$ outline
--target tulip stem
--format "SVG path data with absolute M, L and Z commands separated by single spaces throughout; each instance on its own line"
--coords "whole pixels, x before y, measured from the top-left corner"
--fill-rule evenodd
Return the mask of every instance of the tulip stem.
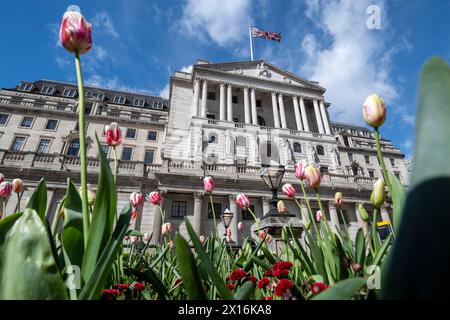
M 3 210 L 2 217 L 6 217 L 6 213 L 7 203 L 9 198 L 7 197 L 3 199 Z
M 307 223 L 308 217 L 307 219 L 307 215 L 306 217 L 303 212 L 300 204 L 296 198 L 294 196 L 294 201 L 295 201 L 300 211 L 300 212 L 302 219 L 305 219 L 305 223 Z
M 15 209 L 15 213 L 20 212 L 20 204 L 22 196 L 23 193 L 17 193 L 17 195 L 18 201 Z
M 84 118 L 85 114 L 84 95 L 83 83 L 80 60 L 79 54 L 77 50 L 75 50 L 75 58 L 76 70 L 78 86 L 79 108 L 79 135 L 80 149 L 81 173 L 82 203 L 83 223 L 84 245 L 86 249 L 88 242 L 89 220 L 88 204 L 87 185 L 86 146 L 85 119 Z
M 320 239 L 320 234 L 317 228 L 315 221 L 314 216 L 311 209 L 309 201 L 307 197 L 303 182 L 304 181 L 300 180 L 300 184 L 304 198 L 305 201 L 307 205 L 308 210 L 310 215 L 311 223 L 313 224 L 314 228 L 314 229 L 316 233 L 319 237 Z
M 375 128 L 375 132 L 374 133 L 376 142 L 377 152 L 378 159 L 381 167 L 383 176 L 387 186 L 392 197 L 392 189 L 390 181 L 385 164 L 384 159 L 382 155 L 381 148 L 379 133 L 379 132 L 378 128 Z
M 257 218 L 253 211 L 252 211 L 249 206 L 247 209 L 251 214 L 253 218 L 257 224 L 258 232 L 258 239 L 260 239 L 260 222 Z
M 325 220 L 325 224 L 327 228 L 329 234 L 332 239 L 334 237 L 334 233 L 331 230 L 331 228 L 328 221 L 326 217 L 326 213 L 324 209 L 323 208 L 321 200 L 320 195 L 317 188 L 315 188 L 315 191 L 317 198 L 320 210 L 321 210 L 323 219 Z
M 215 230 L 215 235 L 217 239 L 219 239 L 218 232 L 217 224 L 216 221 L 216 217 L 214 205 L 212 194 L 212 193 L 209 194 L 210 198 L 211 208 L 212 209 L 213 219 Z
M 114 181 L 116 184 L 117 186 L 117 176 L 118 166 L 117 153 L 116 146 L 113 146 L 114 160 Z

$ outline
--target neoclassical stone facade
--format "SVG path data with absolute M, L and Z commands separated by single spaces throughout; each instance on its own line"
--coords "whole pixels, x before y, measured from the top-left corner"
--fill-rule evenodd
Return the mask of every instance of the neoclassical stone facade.
M 328 110 L 332 105 L 324 100 L 325 89 L 318 84 L 281 69 L 265 61 L 214 63 L 198 60 L 190 73 L 178 71 L 170 78 L 170 95 L 168 101 L 152 96 L 99 88 L 87 88 L 92 105 L 87 120 L 88 140 L 94 141 L 94 130 L 101 136 L 104 125 L 112 121 L 117 121 L 124 131 L 124 143 L 118 153 L 121 159 L 119 174 L 119 205 L 123 205 L 132 191 L 149 192 L 158 188 L 164 197 L 163 207 L 167 221 L 171 222 L 175 229 L 185 232 L 184 217 L 189 218 L 198 234 L 208 234 L 214 229 L 210 199 L 203 192 L 202 177 L 206 172 L 215 178 L 214 207 L 218 216 L 228 207 L 234 214 L 231 226 L 233 240 L 239 243 L 243 237 L 237 230 L 238 221 L 243 221 L 247 235 L 253 222 L 251 215 L 237 207 L 235 196 L 242 191 L 249 196 L 257 216 L 262 217 L 269 210 L 270 192 L 258 176 L 262 165 L 272 158 L 286 166 L 283 182 L 291 182 L 297 187 L 292 165 L 301 158 L 320 167 L 323 175 L 320 195 L 327 206 L 326 213 L 334 228 L 339 228 L 343 223 L 333 201 L 335 191 L 343 191 L 345 199 L 344 216 L 353 233 L 360 226 L 368 228 L 355 211 L 360 202 L 370 211 L 369 198 L 372 185 L 381 174 L 376 155 L 375 142 L 371 131 L 363 127 L 330 122 Z M 77 181 L 79 160 L 72 142 L 77 137 L 76 94 L 68 98 L 68 88 L 76 89 L 74 85 L 51 81 L 38 81 L 33 83 L 24 82 L 15 89 L 3 89 L 0 94 L 0 171 L 8 177 L 20 176 L 27 182 L 30 192 L 41 176 L 49 182 L 49 215 L 63 194 L 67 175 Z M 404 155 L 387 140 L 382 139 L 382 149 L 388 169 L 394 172 L 402 182 L 407 183 L 407 169 L 403 161 Z M 153 241 L 160 239 L 161 217 L 152 204 L 146 202 L 134 227 L 154 234 Z M 92 142 L 88 152 L 91 182 L 95 184 L 98 162 Z M 382 208 L 380 220 L 388 220 L 392 209 L 387 205 Z M 294 202 L 286 199 L 288 211 L 300 214 Z M 48 133 L 49 119 L 58 120 L 57 128 Z M 312 206 L 315 211 L 318 207 L 311 192 Z M 219 222 L 219 233 L 224 234 L 223 225 Z M 7 206 L 12 209 L 15 204 L 12 200 Z M 301 209 L 306 210 L 305 204 L 300 200 Z M 41 139 L 51 139 L 49 148 L 46 141 Z

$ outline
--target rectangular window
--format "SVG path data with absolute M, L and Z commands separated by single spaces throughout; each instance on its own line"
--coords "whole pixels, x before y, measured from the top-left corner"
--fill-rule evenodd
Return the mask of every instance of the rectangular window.
M 186 202 L 184 201 L 173 201 L 172 204 L 171 213 L 171 217 L 178 218 L 182 218 L 185 216 L 186 212 Z
M 136 97 L 133 101 L 133 106 L 142 107 L 146 106 L 145 105 L 145 99 L 136 99 Z
M 152 106 L 153 110 L 154 109 L 162 110 L 164 105 L 162 101 L 153 101 Z
M 320 169 L 321 174 L 328 174 L 328 167 L 326 166 L 321 166 Z
M 21 136 L 16 136 L 13 141 L 11 148 L 11 151 L 21 151 L 23 149 L 26 139 L 25 137 Z
M 52 95 L 55 89 L 54 87 L 47 86 L 43 86 L 41 90 L 41 93 L 49 95 Z
M 370 164 L 370 157 L 366 155 L 365 158 L 365 162 L 366 164 Z
M 124 146 L 122 150 L 122 155 L 121 159 L 126 161 L 130 161 L 132 158 L 132 153 L 133 149 L 132 147 L 128 147 Z
M 114 96 L 113 101 L 114 103 L 119 104 L 124 104 L 126 100 L 125 97 L 121 96 Z
M 372 170 L 368 170 L 369 176 L 370 178 L 374 178 L 374 171 Z
M 242 220 L 253 220 L 253 217 L 251 213 L 250 214 L 250 210 L 254 213 L 254 205 L 250 205 L 250 209 L 249 211 L 248 209 L 242 209 Z
M 260 107 L 258 108 L 262 107 L 262 103 L 261 100 L 256 100 L 256 107 Z
M 215 119 L 215 115 L 213 114 L 207 114 L 207 119 Z
M 8 114 L 0 114 L 0 125 L 5 125 L 7 123 L 9 116 Z
M 45 126 L 45 130 L 48 130 L 55 131 L 57 127 L 58 121 L 59 120 L 53 119 L 48 119 L 46 124 Z
M 106 156 L 107 157 L 108 157 L 110 148 L 108 144 L 101 144 L 101 147 Z
M 51 143 L 51 139 L 46 138 L 42 138 L 39 142 L 37 149 L 37 153 L 47 153 L 49 152 Z
M 390 158 L 390 163 L 393 168 L 395 165 L 395 159 L 394 158 Z
M 353 154 L 352 153 L 348 153 L 348 156 L 349 162 L 353 162 L 354 158 L 353 160 Z
M 145 152 L 144 160 L 144 164 L 147 165 L 152 164 L 154 160 L 154 154 L 155 150 L 151 149 L 146 149 Z
M 134 139 L 136 138 L 136 134 L 137 130 L 133 128 L 127 128 L 126 134 L 126 138 L 130 139 Z
M 62 95 L 66 97 L 74 97 L 76 93 L 76 90 L 75 89 L 71 89 L 67 88 L 63 90 L 63 94 Z
M 210 100 L 216 100 L 216 93 L 214 92 L 208 91 L 207 95 L 207 99 Z
M 21 123 L 20 122 L 20 127 L 27 128 L 31 128 L 34 120 L 34 117 L 25 116 L 24 118 L 23 116 Z
M 96 100 L 103 101 L 105 96 L 106 95 L 96 92 L 87 91 L 85 95 L 86 97 L 90 97 Z
M 232 97 L 232 102 L 233 104 L 237 104 L 238 102 L 238 97 L 234 95 Z
M 220 203 L 214 203 L 214 209 L 216 220 L 219 219 L 220 221 L 220 217 L 222 213 L 222 204 Z M 208 204 L 208 219 L 213 219 L 213 213 L 210 201 Z
M 157 132 L 155 131 L 148 131 L 148 135 L 147 140 L 154 141 L 158 140 L 157 139 Z
M 20 87 L 19 86 L 19 90 L 23 91 L 27 91 L 27 92 L 31 91 L 31 90 L 33 86 L 33 84 L 29 83 L 22 83 Z
M 85 115 L 90 115 L 92 111 L 92 107 L 93 107 L 92 103 L 90 104 L 91 103 L 86 103 L 85 106 Z

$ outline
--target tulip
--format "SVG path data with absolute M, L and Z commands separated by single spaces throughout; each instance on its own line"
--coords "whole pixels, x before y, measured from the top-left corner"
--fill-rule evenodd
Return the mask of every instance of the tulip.
M 131 219 L 134 221 L 135 219 L 136 221 L 137 216 L 137 212 L 135 209 L 132 213 Z
M 95 198 L 95 193 L 92 189 L 90 184 L 88 184 L 87 187 L 87 197 L 88 197 L 87 201 L 88 205 L 92 206 L 94 204 Z M 78 189 L 78 191 L 81 198 L 82 196 L 82 189 L 81 185 Z
M 363 108 L 363 116 L 366 123 L 374 128 L 378 128 L 385 122 L 386 116 L 386 107 L 383 99 L 376 94 L 372 94 L 366 98 Z
M 121 144 L 122 140 L 122 132 L 120 128 L 117 123 L 114 122 L 110 124 L 105 126 L 105 140 L 108 145 L 112 147 L 115 147 Z
M 212 177 L 208 175 L 206 176 L 205 176 L 203 180 L 204 188 L 205 192 L 210 193 L 214 191 L 214 181 Z
M 137 208 L 141 206 L 143 202 L 143 195 L 139 192 L 132 192 L 130 196 L 130 202 L 134 208 Z
M 175 247 L 174 243 L 171 239 L 168 243 L 169 248 L 172 249 Z
M 244 228 L 244 226 L 243 222 L 239 222 L 238 225 L 238 230 L 241 232 L 243 232 Z
M 226 242 L 228 243 L 232 243 L 233 241 L 231 237 L 231 235 L 226 235 Z
M 309 230 L 311 225 L 311 220 L 308 220 L 305 226 L 306 230 Z
M 162 199 L 161 200 L 161 196 L 159 192 L 155 191 L 154 191 L 149 194 L 149 198 L 152 203 L 152 204 L 157 205 L 159 205 Z
M 150 240 L 150 236 L 149 233 L 144 233 L 144 240 L 148 242 Z
M 341 207 L 343 204 L 343 196 L 342 192 L 336 192 L 335 195 L 335 204 L 339 207 Z
M 91 24 L 87 22 L 83 15 L 79 12 L 79 8 L 75 6 L 67 8 L 72 10 L 65 12 L 63 16 L 59 34 L 59 39 L 61 44 L 64 48 L 70 52 L 75 52 L 81 55 L 89 51 L 92 47 L 92 43 Z
M 316 282 L 312 284 L 311 283 L 310 288 L 311 292 L 315 295 L 316 295 L 325 290 L 330 287 L 324 283 L 320 282 Z
M 226 231 L 226 235 L 231 237 L 232 233 L 231 228 L 227 228 Z
M 301 180 L 305 179 L 305 169 L 307 165 L 306 161 L 304 160 L 300 160 L 296 162 L 295 167 L 295 176 L 299 179 Z
M 382 178 L 379 178 L 375 184 L 372 193 L 371 192 L 370 200 L 372 204 L 375 208 L 380 208 L 380 206 L 384 203 L 386 194 L 384 182 Z
M 169 222 L 162 224 L 162 235 L 167 235 L 171 233 L 172 231 L 172 226 L 170 222 Z
M 283 201 L 281 200 L 280 199 L 277 203 L 277 208 L 279 213 L 285 213 L 286 211 L 286 207 Z
M 236 202 L 240 208 L 244 209 L 248 209 L 250 205 L 250 202 L 248 197 L 244 194 L 238 194 L 236 197 Z
M 125 236 L 124 239 L 126 241 L 130 240 L 129 239 L 129 236 Z
M 130 239 L 131 243 L 133 244 L 137 242 L 137 236 L 131 236 Z
M 23 182 L 20 178 L 17 178 L 12 181 L 12 190 L 16 193 L 18 194 L 22 192 L 24 187 L 24 183 Z
M 358 211 L 359 215 L 363 221 L 368 221 L 369 218 L 368 215 L 367 211 L 365 209 L 362 204 L 359 204 L 358 207 Z
M 295 197 L 296 192 L 294 187 L 289 183 L 287 183 L 283 185 L 282 188 L 283 193 L 289 198 L 291 198 Z
M 4 182 L 5 178 L 4 180 L 4 176 L 1 172 L 0 175 L 0 183 Z
M 0 197 L 6 199 L 10 197 L 12 192 L 12 189 L 13 187 L 11 183 L 6 181 L 3 181 L 0 185 Z
M 200 243 L 203 244 L 204 244 L 205 240 L 205 239 L 204 235 L 200 235 L 199 238 Z
M 321 175 L 319 170 L 315 167 L 311 165 L 308 165 L 305 169 L 305 179 L 312 188 L 317 188 L 320 186 L 321 180 Z
M 316 213 L 315 218 L 317 223 L 319 223 L 321 220 L 323 215 L 321 211 L 319 209 Z

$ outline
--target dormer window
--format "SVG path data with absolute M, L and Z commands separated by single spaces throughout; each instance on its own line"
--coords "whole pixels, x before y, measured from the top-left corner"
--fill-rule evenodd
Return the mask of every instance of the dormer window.
M 114 103 L 119 104 L 125 104 L 125 100 L 127 99 L 123 96 L 114 96 L 113 101 Z
M 67 88 L 63 90 L 63 94 L 62 95 L 66 97 L 74 97 L 76 93 L 76 89 L 73 89 Z
M 86 93 L 86 97 L 88 97 L 101 101 L 105 100 L 104 99 L 105 95 L 98 92 L 87 91 Z
M 32 90 L 33 86 L 33 84 L 29 83 L 22 82 L 19 88 L 19 90 L 28 92 Z
M 155 109 L 162 110 L 164 106 L 164 103 L 161 101 L 154 101 L 152 105 L 152 108 Z
M 135 98 L 133 102 L 133 106 L 140 107 L 144 107 L 145 105 L 145 99 L 141 99 Z
M 54 87 L 48 86 L 43 86 L 41 89 L 41 93 L 49 95 L 52 95 L 54 93 L 55 89 Z

